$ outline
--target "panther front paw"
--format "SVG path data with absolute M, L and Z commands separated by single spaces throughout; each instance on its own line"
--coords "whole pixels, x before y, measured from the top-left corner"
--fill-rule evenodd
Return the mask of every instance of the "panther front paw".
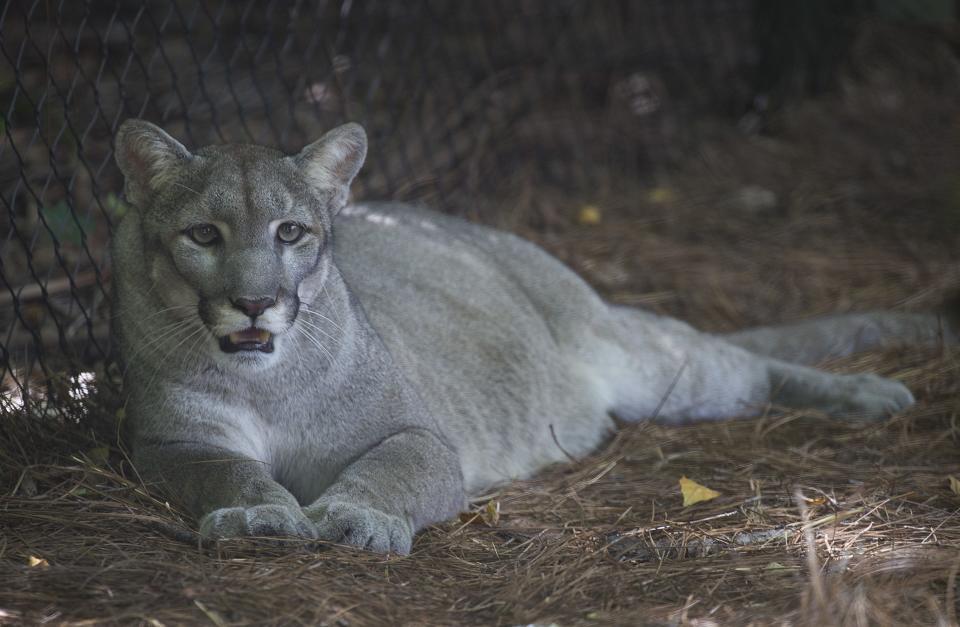
M 404 555 L 409 554 L 412 545 L 413 531 L 411 524 L 402 518 L 370 507 L 337 500 L 325 501 L 321 500 L 306 509 L 307 515 L 315 524 L 319 539 L 366 549 L 381 553 L 391 552 Z
M 904 410 L 914 404 L 915 400 L 908 388 L 898 381 L 870 374 L 844 375 L 844 393 L 841 397 L 837 413 L 870 420 L 880 420 Z
M 205 539 L 222 539 L 252 536 L 263 537 L 279 537 L 316 538 L 317 534 L 313 524 L 303 513 L 299 507 L 294 508 L 282 505 L 265 504 L 249 507 L 233 507 L 217 509 L 203 516 L 200 522 L 200 534 Z

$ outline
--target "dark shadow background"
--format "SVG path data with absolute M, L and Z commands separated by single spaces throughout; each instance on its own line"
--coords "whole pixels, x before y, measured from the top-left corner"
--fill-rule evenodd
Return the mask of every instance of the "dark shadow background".
M 744 203 L 771 222 L 804 213 L 850 213 L 834 201 L 875 204 L 870 185 L 853 183 L 842 191 L 802 190 L 804 174 L 787 165 L 769 181 L 770 155 L 738 160 L 736 152 L 770 141 L 831 141 L 854 125 L 872 129 L 841 146 L 809 147 L 812 168 L 844 151 L 835 168 L 848 170 L 850 154 L 861 160 L 890 134 L 880 167 L 937 179 L 957 163 L 927 153 L 933 171 L 898 143 L 927 141 L 900 118 L 939 105 L 939 115 L 949 117 L 945 103 L 957 96 L 956 11 L 952 1 L 755 2 L 746 0 L 407 2 L 177 2 L 51 2 L 12 0 L 2 7 L 0 53 L 0 243 L 0 367 L 7 390 L 37 387 L 52 374 L 88 371 L 109 359 L 107 243 L 111 226 L 126 209 L 112 155 L 112 135 L 121 120 L 135 115 L 159 123 L 190 146 L 229 141 L 255 141 L 293 151 L 346 119 L 362 122 L 370 134 L 371 152 L 355 190 L 357 198 L 391 198 L 422 203 L 542 239 L 576 226 L 583 207 L 600 208 L 603 217 L 582 222 L 689 220 L 692 238 L 717 235 L 693 223 L 711 224 Z M 880 217 L 938 234 L 958 223 L 956 179 L 911 181 L 903 202 Z M 845 99 L 833 109 L 784 117 L 784 112 L 837 92 Z M 827 207 L 795 207 L 792 194 L 830 195 Z M 923 131 L 942 136 L 956 122 L 944 118 Z M 560 248 L 556 252 L 590 275 L 590 269 Z M 718 190 L 720 176 L 739 185 L 737 190 Z M 659 290 L 659 285 L 633 285 L 632 291 Z M 682 188 L 670 181 L 686 169 Z M 667 309 L 690 318 L 686 307 Z

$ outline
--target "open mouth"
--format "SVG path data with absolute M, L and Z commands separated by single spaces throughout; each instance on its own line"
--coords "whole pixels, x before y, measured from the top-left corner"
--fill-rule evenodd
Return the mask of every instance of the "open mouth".
M 273 339 L 273 335 L 265 329 L 251 327 L 238 332 L 234 332 L 220 338 L 219 342 L 221 350 L 227 353 L 234 353 L 242 351 L 257 351 L 265 353 L 272 353 L 274 349 Z

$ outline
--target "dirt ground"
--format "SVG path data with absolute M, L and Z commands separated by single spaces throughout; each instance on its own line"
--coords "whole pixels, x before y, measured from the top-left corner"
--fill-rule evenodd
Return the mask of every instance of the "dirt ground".
M 15 412 L 0 418 L 0 624 L 435 624 L 569 625 L 958 624 L 960 553 L 960 354 L 956 346 L 891 348 L 824 365 L 835 371 L 877 372 L 906 382 L 919 400 L 913 408 L 880 424 L 850 424 L 810 413 L 776 411 L 756 419 L 682 426 L 628 425 L 602 451 L 475 499 L 475 512 L 420 533 L 409 557 L 374 555 L 340 547 L 249 540 L 199 544 L 193 521 L 139 482 L 116 439 L 115 407 L 104 392 L 76 402 L 61 420 L 42 420 Z M 590 194 L 545 186 L 522 168 L 500 179 L 496 193 L 477 199 L 477 214 L 536 241 L 568 263 L 613 301 L 647 307 L 715 332 L 838 311 L 935 308 L 960 288 L 960 84 L 955 47 L 930 45 L 890 66 L 879 64 L 876 45 L 861 54 L 856 47 L 837 92 L 772 114 L 763 133 L 749 133 L 729 123 L 705 121 L 697 148 L 649 182 L 603 181 Z M 678 482 L 684 475 L 721 493 L 714 500 L 683 508 Z

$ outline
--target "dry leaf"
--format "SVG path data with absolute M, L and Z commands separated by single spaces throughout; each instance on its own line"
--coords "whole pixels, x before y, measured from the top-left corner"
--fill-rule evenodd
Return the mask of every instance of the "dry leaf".
M 664 187 L 656 187 L 651 190 L 648 195 L 650 202 L 657 204 L 667 204 L 674 200 L 674 193 L 670 188 Z
M 953 493 L 960 496 L 960 481 L 954 476 L 950 475 L 948 478 L 950 484 L 950 488 Z
M 494 527 L 499 523 L 500 509 L 500 502 L 491 500 L 486 505 L 482 514 L 481 515 L 485 523 L 489 526 Z
M 684 476 L 679 479 L 680 490 L 683 496 L 683 506 L 686 507 L 697 503 L 714 499 L 721 494 Z
M 45 568 L 49 567 L 49 563 L 46 559 L 38 557 L 32 555 L 28 557 L 27 563 L 31 567 L 36 567 Z
M 463 512 L 459 514 L 459 521 L 464 524 L 483 525 L 491 527 L 497 526 L 499 522 L 500 510 L 500 506 L 499 501 L 490 500 L 480 511 L 468 512 Z
M 602 219 L 602 213 L 599 207 L 595 205 L 583 205 L 580 210 L 577 217 L 578 221 L 581 225 L 593 226 L 601 223 Z

